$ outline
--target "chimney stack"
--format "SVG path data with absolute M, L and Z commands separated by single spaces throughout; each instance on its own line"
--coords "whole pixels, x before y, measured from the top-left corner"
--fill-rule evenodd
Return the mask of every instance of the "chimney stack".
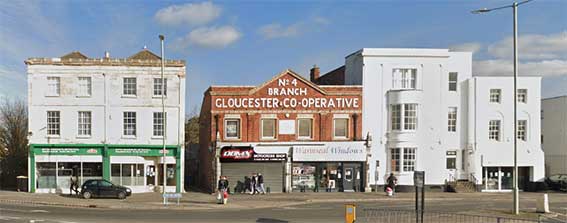
M 109 59 L 110 57 L 110 53 L 107 51 L 105 51 L 104 55 L 104 59 Z
M 310 81 L 313 82 L 317 82 L 315 81 L 319 78 L 320 72 L 319 66 L 318 68 L 317 65 L 314 65 L 313 68 L 310 69 Z

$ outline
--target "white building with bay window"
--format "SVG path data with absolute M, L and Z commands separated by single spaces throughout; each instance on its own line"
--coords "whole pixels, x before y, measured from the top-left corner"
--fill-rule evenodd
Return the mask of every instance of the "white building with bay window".
M 77 176 L 80 184 L 89 179 L 104 179 L 128 187 L 134 192 L 147 192 L 162 189 L 164 162 L 166 170 L 166 191 L 183 191 L 185 88 L 185 62 L 181 60 L 166 60 L 163 82 L 161 78 L 161 58 L 145 49 L 125 59 L 111 58 L 108 53 L 102 58 L 90 58 L 79 52 L 73 52 L 61 57 L 53 58 L 31 58 L 26 61 L 28 77 L 29 137 L 30 148 L 29 165 L 29 187 L 31 192 L 46 192 L 69 193 L 70 176 Z M 166 155 L 163 159 L 163 142 L 165 136 Z M 164 99 L 165 113 L 162 112 L 162 98 Z
M 334 84 L 363 85 L 362 135 L 372 135 L 372 146 L 370 150 L 369 169 L 371 182 L 366 186 L 384 185 L 391 172 L 399 179 L 400 190 L 413 188 L 413 172 L 419 170 L 425 171 L 425 182 L 430 188 L 445 189 L 448 182 L 468 181 L 482 191 L 505 191 L 511 189 L 511 171 L 513 164 L 513 77 L 479 77 L 472 74 L 472 52 L 452 52 L 446 49 L 387 49 L 365 48 L 346 56 L 342 83 L 335 82 Z M 524 187 L 527 182 L 541 180 L 544 176 L 544 158 L 540 143 L 540 77 L 520 77 L 518 85 L 518 155 L 520 188 Z M 328 73 L 335 75 L 341 68 Z

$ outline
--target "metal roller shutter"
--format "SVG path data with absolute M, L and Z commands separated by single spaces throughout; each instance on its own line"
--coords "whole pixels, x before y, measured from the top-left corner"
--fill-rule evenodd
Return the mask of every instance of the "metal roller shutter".
M 268 162 L 242 162 L 240 163 L 236 162 L 232 163 L 228 162 L 226 163 L 222 163 L 222 175 L 228 177 L 230 189 L 232 192 L 239 182 L 244 183 L 244 177 L 249 176 L 253 173 L 261 173 L 264 178 L 264 186 L 267 191 L 269 186 L 271 193 L 278 193 L 283 192 L 284 176 L 283 178 L 284 166 L 282 163 Z

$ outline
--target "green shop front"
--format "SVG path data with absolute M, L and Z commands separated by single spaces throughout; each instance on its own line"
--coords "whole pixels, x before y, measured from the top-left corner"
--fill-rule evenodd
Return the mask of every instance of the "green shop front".
M 165 162 L 166 174 L 166 192 L 181 192 L 181 148 L 176 145 L 166 145 L 166 157 L 163 156 L 163 145 L 116 145 L 94 144 L 31 144 L 30 148 L 29 163 L 29 184 L 30 192 L 47 193 L 58 193 L 69 194 L 71 176 L 76 176 L 80 184 L 90 179 L 105 179 L 117 184 L 131 188 L 134 193 L 161 191 L 164 179 L 163 174 L 163 167 Z

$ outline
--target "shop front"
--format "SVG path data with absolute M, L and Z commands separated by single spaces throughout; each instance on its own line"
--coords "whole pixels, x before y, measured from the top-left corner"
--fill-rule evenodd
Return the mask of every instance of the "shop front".
M 487 192 L 509 192 L 513 190 L 513 167 L 496 166 L 492 167 L 483 167 L 483 184 L 482 191 Z M 520 190 L 524 189 L 525 185 L 530 181 L 530 167 L 518 167 L 518 186 Z
M 250 178 L 254 174 L 261 174 L 264 179 L 264 187 L 267 192 L 275 193 L 284 192 L 285 184 L 285 169 L 289 147 L 271 148 L 265 148 L 249 146 L 225 146 L 220 149 L 221 176 L 227 176 L 230 183 L 230 190 L 239 193 L 244 193 L 249 187 Z
M 45 145 L 31 145 L 29 162 L 30 176 L 29 181 L 31 192 L 48 193 L 61 193 L 68 194 L 70 190 L 70 183 L 72 175 L 77 178 L 80 185 L 90 179 L 105 179 L 117 184 L 129 187 L 134 193 L 151 192 L 161 188 L 163 181 L 163 150 L 161 146 L 147 145 L 91 145 L 79 144 L 75 145 L 59 144 L 47 144 Z M 165 159 L 166 167 L 166 191 L 179 191 L 181 168 L 179 150 L 177 146 L 167 146 Z
M 292 191 L 297 192 L 363 192 L 366 173 L 365 165 L 366 159 L 366 147 L 364 142 L 355 141 L 357 142 L 326 142 L 319 144 L 293 146 L 292 163 Z

